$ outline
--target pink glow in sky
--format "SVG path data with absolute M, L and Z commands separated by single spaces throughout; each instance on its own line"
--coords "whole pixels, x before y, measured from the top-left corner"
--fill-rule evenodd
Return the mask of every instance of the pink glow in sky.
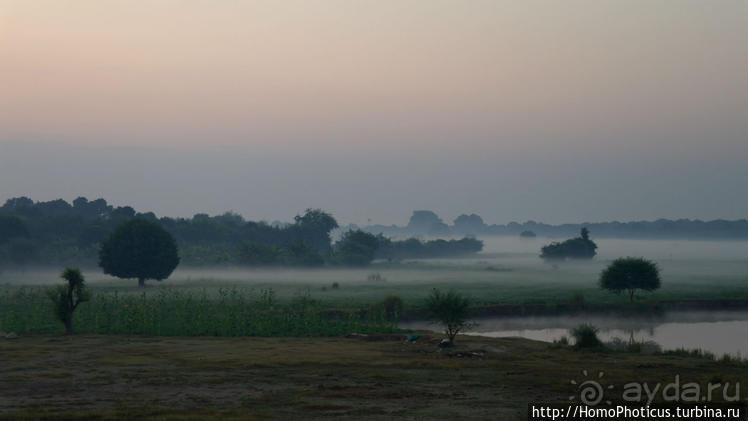
M 446 162 L 476 194 L 463 196 L 464 211 L 483 211 L 489 220 L 522 219 L 630 218 L 680 215 L 698 217 L 739 216 L 748 213 L 748 200 L 729 205 L 729 211 L 697 206 L 719 181 L 743 174 L 735 162 L 748 157 L 748 5 L 743 0 L 572 0 L 560 1 L 438 0 L 294 0 L 216 1 L 0 0 L 0 146 L 7 157 L 23 154 L 19 145 L 40 142 L 65 147 L 157 148 L 167 154 L 199 154 L 207 149 L 239 151 L 266 163 L 274 157 L 364 161 L 379 168 L 411 168 L 398 179 L 402 191 L 377 196 L 390 204 L 356 206 L 354 198 L 334 197 L 329 207 L 362 219 L 368 210 L 386 222 L 413 208 L 432 207 L 458 214 L 460 205 L 439 203 L 442 193 L 416 180 L 447 177 Z M 536 211 L 551 204 L 535 198 L 510 211 L 489 197 L 507 195 L 520 201 L 529 187 L 559 181 L 555 174 L 592 164 L 615 169 L 624 158 L 645 169 L 667 168 L 673 181 L 665 186 L 682 200 L 648 209 L 611 206 L 594 215 L 578 215 L 570 202 L 562 216 Z M 44 189 L 16 173 L 4 176 L 0 198 L 22 191 L 40 200 L 52 196 L 85 194 L 122 195 L 123 200 L 147 200 L 123 186 L 88 185 L 80 194 L 53 184 Z M 496 182 L 500 165 L 538 168 L 534 174 L 511 172 L 507 175 L 530 184 Z M 360 175 L 359 185 L 330 185 L 339 192 L 380 185 L 376 174 Z M 714 179 L 687 180 L 694 161 L 713 169 Z M 257 211 L 257 204 L 239 202 L 225 205 L 272 219 L 273 207 Z M 624 191 L 635 171 L 623 168 L 620 177 L 606 175 Z M 169 213 L 189 205 L 151 202 L 142 205 Z M 330 166 L 323 162 L 305 177 L 323 179 Z M 392 201 L 401 195 L 414 201 L 393 209 Z M 605 191 L 603 185 L 585 184 L 580 190 Z M 294 213 L 309 204 L 287 200 Z M 269 169 L 256 175 L 272 180 L 274 173 Z M 572 175 L 591 184 L 596 177 Z M 677 184 L 678 174 L 691 185 Z M 725 191 L 723 201 L 738 192 Z M 214 165 L 221 167 L 220 152 Z

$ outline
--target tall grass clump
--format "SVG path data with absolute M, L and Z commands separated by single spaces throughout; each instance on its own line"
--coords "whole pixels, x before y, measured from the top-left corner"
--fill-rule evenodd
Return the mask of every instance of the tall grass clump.
M 592 325 L 588 324 L 582 324 L 570 330 L 570 335 L 575 339 L 575 347 L 581 349 L 596 349 L 604 347 L 597 335 L 598 329 Z
M 132 293 L 107 292 L 98 293 L 75 313 L 76 330 L 81 333 L 180 336 L 332 336 L 355 332 L 360 333 L 394 332 L 397 325 L 388 319 L 384 311 L 340 313 L 331 317 L 324 306 L 310 297 L 308 293 L 299 296 L 289 302 L 279 303 L 271 289 L 258 291 L 233 288 L 223 288 L 212 294 L 205 289 L 198 291 L 186 291 L 165 288 L 155 291 Z M 62 332 L 42 288 L 22 288 L 0 292 L 0 330 L 22 333 L 56 333 Z

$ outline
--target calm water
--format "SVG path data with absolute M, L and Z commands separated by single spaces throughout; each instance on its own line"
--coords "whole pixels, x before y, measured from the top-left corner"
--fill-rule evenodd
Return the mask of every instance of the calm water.
M 584 323 L 592 324 L 600 329 L 599 337 L 605 341 L 617 338 L 627 341 L 633 336 L 636 341 L 654 341 L 664 349 L 686 348 L 690 349 L 699 348 L 719 355 L 726 354 L 748 356 L 748 312 L 719 312 L 699 311 L 697 312 L 672 312 L 662 316 L 645 318 L 586 317 L 582 316 L 542 317 L 494 318 L 474 319 L 479 325 L 471 330 L 469 334 L 493 337 L 519 337 L 550 342 L 563 336 L 569 336 L 569 329 Z M 423 322 L 401 323 L 402 328 L 438 330 L 437 326 Z

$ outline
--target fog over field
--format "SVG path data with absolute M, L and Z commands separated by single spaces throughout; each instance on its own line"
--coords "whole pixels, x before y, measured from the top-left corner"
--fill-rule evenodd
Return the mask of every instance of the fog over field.
M 645 257 L 659 263 L 666 281 L 689 282 L 714 282 L 713 286 L 718 289 L 720 280 L 742 280 L 748 283 L 748 241 L 633 240 L 627 239 L 596 239 L 599 253 L 592 262 L 566 262 L 555 265 L 545 262 L 539 258 L 540 247 L 555 240 L 539 237 L 529 239 L 509 237 L 492 236 L 483 238 L 484 251 L 468 258 L 410 259 L 393 265 L 383 261 L 375 261 L 372 267 L 356 269 L 332 268 L 303 268 L 295 269 L 273 268 L 214 267 L 194 268 L 180 265 L 168 280 L 153 284 L 163 286 L 229 284 L 249 286 L 256 285 L 296 285 L 300 284 L 325 285 L 336 281 L 372 285 L 366 279 L 371 272 L 378 272 L 386 276 L 388 286 L 403 282 L 425 284 L 448 281 L 453 283 L 480 281 L 494 283 L 505 281 L 547 282 L 576 284 L 594 282 L 598 274 L 611 260 L 623 256 Z M 57 270 L 27 268 L 21 271 L 10 270 L 0 274 L 0 282 L 11 284 L 41 284 L 57 282 Z M 88 277 L 94 285 L 129 285 L 132 283 L 103 275 L 98 268 L 88 268 Z M 576 280 L 574 274 L 584 277 Z

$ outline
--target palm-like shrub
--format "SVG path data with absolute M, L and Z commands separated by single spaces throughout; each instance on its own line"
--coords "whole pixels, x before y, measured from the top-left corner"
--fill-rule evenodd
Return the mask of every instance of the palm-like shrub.
M 55 315 L 65 326 L 67 335 L 73 334 L 73 314 L 79 304 L 90 300 L 91 295 L 86 287 L 84 278 L 79 269 L 75 268 L 65 268 L 60 277 L 66 281 L 66 285 L 60 285 L 55 287 L 48 292 L 48 296 L 53 303 Z

